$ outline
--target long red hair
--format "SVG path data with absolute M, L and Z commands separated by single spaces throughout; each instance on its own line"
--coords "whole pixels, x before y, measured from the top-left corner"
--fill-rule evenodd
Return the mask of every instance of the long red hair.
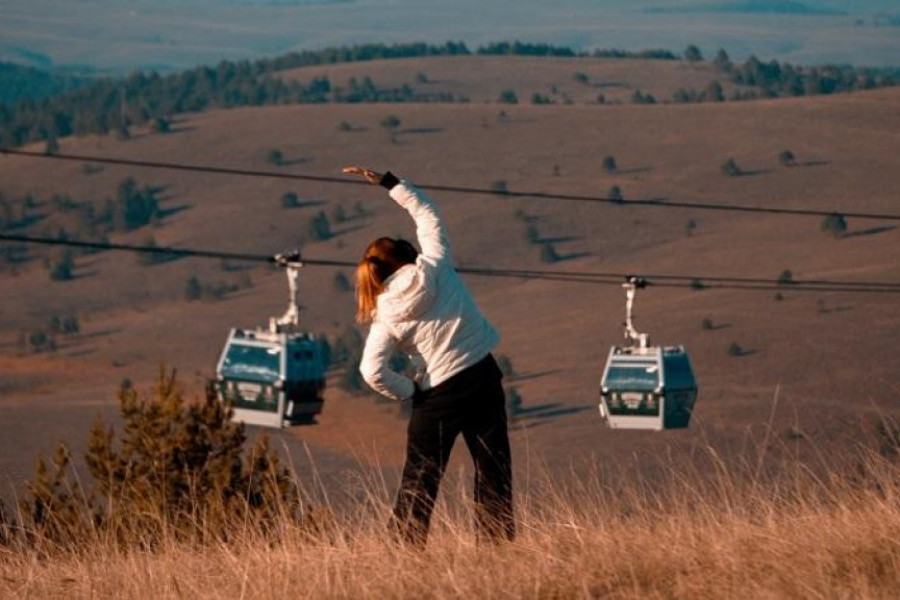
M 364 253 L 363 259 L 358 263 L 356 273 L 357 322 L 364 323 L 371 321 L 376 305 L 378 295 L 384 290 L 384 282 L 403 265 L 415 263 L 418 253 L 414 246 L 405 240 L 383 237 L 375 240 L 369 244 Z

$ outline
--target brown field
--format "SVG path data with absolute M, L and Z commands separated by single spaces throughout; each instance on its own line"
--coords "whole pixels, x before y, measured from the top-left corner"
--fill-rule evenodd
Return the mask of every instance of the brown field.
M 511 190 L 602 195 L 618 184 L 626 197 L 735 203 L 763 206 L 899 213 L 900 90 L 889 90 L 818 98 L 701 105 L 590 105 L 595 90 L 581 90 L 573 80 L 574 71 L 658 93 L 705 84 L 704 70 L 634 61 L 549 62 L 518 59 L 435 60 L 339 66 L 327 71 L 334 79 L 371 75 L 379 85 L 407 82 L 424 71 L 435 87 L 471 96 L 471 104 L 286 106 L 219 111 L 182 117 L 171 135 L 137 133 L 129 142 L 97 137 L 62 140 L 64 152 L 268 170 L 267 151 L 280 147 L 290 163 L 284 172 L 336 175 L 344 163 L 388 168 L 417 182 L 483 187 L 504 179 Z M 539 466 L 561 482 L 611 470 L 654 479 L 669 469 L 655 461 L 662 455 L 681 465 L 711 446 L 728 466 L 762 443 L 764 460 L 774 468 L 787 457 L 821 474 L 847 449 L 871 444 L 868 432 L 883 418 L 898 415 L 900 359 L 894 351 L 900 332 L 897 294 L 786 293 L 780 302 L 769 292 L 650 288 L 638 298 L 638 325 L 660 343 L 686 345 L 700 380 L 700 396 L 690 430 L 658 433 L 609 431 L 595 412 L 600 375 L 609 346 L 620 341 L 624 294 L 614 286 L 467 277 L 472 292 L 504 338 L 497 352 L 509 356 L 517 373 L 507 381 L 522 394 L 526 408 L 511 434 L 521 490 L 539 488 L 530 473 Z M 126 377 L 143 387 L 162 363 L 178 367 L 185 388 L 199 394 L 230 326 L 253 326 L 282 311 L 286 293 L 282 275 L 261 267 L 227 273 L 217 261 L 190 259 L 143 267 L 129 254 L 106 253 L 78 258 L 75 281 L 54 283 L 36 259 L 17 272 L 0 271 L 0 481 L 7 495 L 33 472 L 34 458 L 63 439 L 79 452 L 95 417 L 114 418 L 116 387 Z M 900 281 L 897 229 L 889 223 L 850 220 L 850 234 L 839 240 L 822 232 L 818 218 L 762 216 L 441 193 L 458 264 L 469 266 L 775 278 L 786 268 L 797 278 Z M 151 233 L 159 244 L 270 255 L 303 242 L 312 214 L 362 203 L 368 214 L 336 226 L 338 235 L 327 241 L 302 244 L 307 257 L 353 260 L 373 236 L 413 233 L 406 218 L 379 189 L 112 167 L 88 175 L 80 164 L 3 157 L 0 161 L 0 189 L 5 195 L 66 193 L 77 199 L 104 199 L 126 175 L 164 188 L 165 208 L 182 208 L 159 224 L 113 240 L 141 243 Z M 405 424 L 397 407 L 331 387 L 318 424 L 274 433 L 302 476 L 316 471 L 329 487 L 345 486 L 359 469 L 383 472 L 389 496 L 402 458 Z M 896 517 L 881 501 L 852 495 L 861 512 L 787 513 L 754 529 L 745 521 L 717 522 L 721 515 L 685 516 L 676 527 L 700 528 L 692 547 L 757 548 L 767 557 L 803 555 L 809 546 L 781 547 L 773 539 L 813 534 L 821 517 L 837 538 Z M 304 319 L 310 331 L 334 336 L 352 322 L 353 295 L 335 290 L 333 269 L 309 268 L 303 276 Z M 76 314 L 83 327 L 53 354 L 19 355 L 15 340 L 58 314 Z M 118 565 L 122 593 L 98 591 L 98 596 L 137 596 L 156 569 L 193 569 L 180 548 L 138 566 L 97 550 Z M 254 286 L 213 302 L 184 301 L 185 281 L 194 274 L 204 281 L 235 281 L 248 274 Z M 510 106 L 487 102 L 509 86 L 523 98 L 556 85 L 573 96 L 574 105 Z M 526 545 L 488 559 L 529 562 L 516 553 L 572 542 L 548 530 L 563 524 L 541 520 Z M 569 259 L 546 265 L 515 214 L 521 210 L 538 217 L 539 233 Z M 267 556 L 252 538 L 243 549 L 254 568 L 279 570 L 306 560 L 300 555 Z M 623 551 L 630 528 L 608 537 L 601 530 L 578 542 L 591 556 Z M 453 560 L 468 538 L 445 531 L 438 552 Z M 279 199 L 288 190 L 324 204 L 285 211 Z M 475 592 L 433 572 L 445 595 L 465 596 Z M 726 178 L 719 166 L 731 156 L 751 175 Z M 72 570 L 77 581 L 97 581 L 76 558 L 59 573 Z M 395 142 L 379 123 L 392 113 L 403 121 Z M 288 577 L 252 593 L 264 598 L 294 584 Z M 7 584 L 20 596 L 52 595 L 50 589 Z M 205 563 L 245 564 L 239 556 L 199 555 Z M 607 153 L 615 156 L 621 171 L 610 175 L 599 166 Z M 780 167 L 778 153 L 789 147 L 801 165 Z M 607 512 L 574 521 L 573 531 L 594 526 Z M 690 597 L 710 588 L 685 588 L 682 593 L 648 592 L 663 597 Z M 655 540 L 660 524 L 648 519 L 639 535 Z M 359 588 L 336 585 L 330 596 L 351 598 Z M 52 215 L 28 232 L 56 231 Z M 220 598 L 237 596 L 236 572 Z M 457 450 L 454 469 L 467 469 L 465 450 Z M 727 355 L 732 342 L 749 351 L 742 357 Z M 692 237 L 684 229 L 689 218 L 700 224 Z M 42 567 L 33 566 L 29 576 L 43 581 Z M 763 585 L 755 597 L 780 595 Z M 896 579 L 896 551 L 887 560 Z M 674 529 L 658 539 L 683 539 Z M 703 537 L 724 526 L 723 538 Z M 290 74 L 305 80 L 320 70 Z M 557 596 L 582 594 L 567 586 Z M 720 327 L 704 331 L 704 318 Z M 362 595 L 382 596 L 377 586 Z M 176 594 L 158 587 L 160 598 Z M 338 131 L 343 120 L 355 130 Z M 722 595 L 740 597 L 740 587 Z M 653 558 L 669 565 L 669 554 Z
M 618 60 L 583 58 L 541 58 L 510 56 L 470 56 L 466 57 L 439 57 L 353 63 L 332 66 L 308 67 L 283 72 L 282 77 L 307 83 L 314 77 L 327 76 L 334 86 L 346 88 L 351 77 L 360 81 L 369 76 L 378 87 L 394 88 L 409 84 L 419 94 L 451 93 L 457 98 L 469 98 L 473 103 L 496 102 L 502 90 L 513 90 L 522 104 L 532 104 L 532 96 L 537 93 L 555 103 L 592 104 L 601 93 L 607 102 L 628 103 L 636 90 L 652 94 L 659 101 L 670 100 L 674 91 L 681 88 L 701 92 L 714 80 L 718 80 L 728 96 L 735 86 L 709 63 L 689 64 L 682 61 L 652 60 Z M 587 83 L 576 82 L 575 75 L 580 73 L 588 77 Z M 419 81 L 424 74 L 426 82 Z

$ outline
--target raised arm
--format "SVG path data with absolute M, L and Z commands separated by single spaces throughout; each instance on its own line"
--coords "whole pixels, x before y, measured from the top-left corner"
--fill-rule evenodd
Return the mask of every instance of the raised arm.
M 407 181 L 403 180 L 398 182 L 390 188 L 390 197 L 408 212 L 415 222 L 417 238 L 423 255 L 436 261 L 449 260 L 450 254 L 448 234 L 440 212 L 434 201 L 420 190 Z M 391 173 L 386 173 L 385 178 L 389 175 L 393 177 Z M 387 184 L 393 183 L 388 180 Z
M 389 190 L 391 198 L 409 213 L 416 225 L 417 238 L 423 255 L 437 262 L 450 260 L 449 240 L 445 225 L 436 203 L 424 193 L 406 180 L 400 180 L 390 172 L 382 174 L 372 170 L 359 167 L 345 167 L 342 172 L 361 175 L 374 184 L 378 184 Z

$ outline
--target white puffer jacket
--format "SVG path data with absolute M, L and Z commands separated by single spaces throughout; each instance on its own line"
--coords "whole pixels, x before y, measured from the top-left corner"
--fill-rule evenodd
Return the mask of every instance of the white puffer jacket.
M 411 215 L 415 222 L 421 251 L 415 264 L 404 265 L 385 281 L 385 290 L 379 295 L 359 369 L 366 382 L 376 391 L 392 399 L 399 400 L 411 397 L 416 389 L 413 380 L 392 370 L 388 362 L 395 349 L 407 354 L 417 369 L 416 382 L 421 390 L 427 390 L 482 360 L 498 344 L 499 336 L 478 309 L 470 293 L 452 265 L 446 229 L 437 207 L 431 199 L 404 179 L 390 190 L 390 196 Z

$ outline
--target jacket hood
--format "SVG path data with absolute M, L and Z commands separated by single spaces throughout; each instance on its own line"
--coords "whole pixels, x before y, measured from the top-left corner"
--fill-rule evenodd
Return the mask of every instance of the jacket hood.
M 377 297 L 376 318 L 382 321 L 394 323 L 417 319 L 433 305 L 436 295 L 435 275 L 433 271 L 420 263 L 403 266 L 387 279 L 384 291 Z

